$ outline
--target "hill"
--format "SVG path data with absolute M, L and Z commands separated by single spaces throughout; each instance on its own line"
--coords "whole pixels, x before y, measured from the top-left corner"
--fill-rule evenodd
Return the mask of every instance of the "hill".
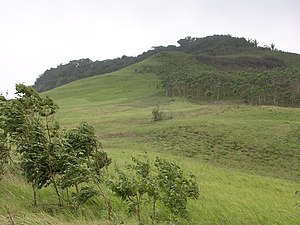
M 44 74 L 39 77 L 33 87 L 40 91 L 44 91 L 70 82 L 82 78 L 102 74 L 120 69 L 138 62 L 152 56 L 156 57 L 159 62 L 153 66 L 145 66 L 136 71 L 137 73 L 152 72 L 158 75 L 167 96 L 184 96 L 197 100 L 201 99 L 214 100 L 236 99 L 254 105 L 300 106 L 300 59 L 299 55 L 290 53 L 284 53 L 274 49 L 274 45 L 272 45 L 273 50 L 269 47 L 264 48 L 257 46 L 257 41 L 247 40 L 243 38 L 236 38 L 229 35 L 214 35 L 203 38 L 194 38 L 188 37 L 178 41 L 179 46 L 157 47 L 136 57 L 128 57 L 124 56 L 113 60 L 98 61 L 94 62 L 88 59 L 75 60 L 65 65 L 61 65 L 54 69 L 47 70 Z
M 55 68 L 52 68 L 47 70 L 37 78 L 33 86 L 37 91 L 42 92 L 58 87 L 76 80 L 88 77 L 111 72 L 116 71 L 123 68 L 141 61 L 155 54 L 164 50 L 173 50 L 177 48 L 174 46 L 170 46 L 166 47 L 156 47 L 153 49 L 143 53 L 137 57 L 133 57 L 123 56 L 119 58 L 103 60 L 104 61 L 93 61 L 89 59 L 85 59 L 73 60 L 68 63 L 64 65 L 60 65 Z
M 240 157 L 245 157 L 244 162 L 252 162 L 247 165 L 262 174 L 267 174 L 278 177 L 286 177 L 287 174 L 291 174 L 290 178 L 298 179 L 297 172 L 299 159 L 299 153 L 296 147 L 298 142 L 298 108 L 290 109 L 270 106 L 254 107 L 243 105 L 232 102 L 220 101 L 203 106 L 203 101 L 199 103 L 192 101 L 188 98 L 166 95 L 164 88 L 158 75 L 150 69 L 164 64 L 164 60 L 176 59 L 178 56 L 183 62 L 184 57 L 191 57 L 186 53 L 161 53 L 139 63 L 116 72 L 104 75 L 91 77 L 68 84 L 45 93 L 53 98 L 61 107 L 60 114 L 63 124 L 69 127 L 72 123 L 84 120 L 102 129 L 99 136 L 104 138 L 128 137 L 135 142 L 139 139 L 143 143 L 155 143 L 151 148 L 161 148 L 174 151 L 174 144 L 178 150 L 177 154 L 193 157 L 206 158 L 205 154 L 211 154 L 208 159 L 221 165 L 229 163 L 223 158 L 227 155 L 232 161 L 227 165 L 241 167 Z M 164 121 L 166 128 L 156 130 L 161 124 L 154 125 L 149 122 L 152 110 L 157 104 L 175 119 Z M 201 120 L 204 124 L 209 121 L 209 125 L 201 125 Z M 126 122 L 128 118 L 132 118 L 131 122 Z M 136 129 L 145 131 L 136 133 Z M 149 130 L 145 129 L 147 123 Z M 179 65 L 179 61 L 173 64 Z M 194 64 L 190 64 L 192 69 Z M 194 125 L 199 122 L 199 126 Z M 194 140 L 189 143 L 189 139 Z M 279 172 L 277 166 L 281 168 Z M 101 122 L 101 126 L 97 121 Z
M 179 219 L 178 224 L 247 224 L 282 225 L 299 224 L 299 209 L 294 206 L 299 201 L 294 194 L 299 188 L 299 164 L 300 160 L 299 145 L 300 129 L 299 108 L 289 108 L 274 106 L 245 105 L 235 96 L 226 96 L 226 102 L 219 98 L 189 96 L 187 91 L 181 87 L 179 91 L 165 88 L 168 74 L 191 74 L 191 79 L 197 76 L 197 71 L 219 71 L 219 66 L 229 74 L 233 72 L 244 72 L 258 63 L 244 62 L 244 56 L 261 61 L 266 52 L 256 50 L 252 52 L 239 53 L 229 57 L 177 51 L 162 52 L 154 55 L 141 62 L 111 73 L 78 80 L 63 86 L 58 87 L 42 94 L 50 96 L 60 107 L 58 117 L 61 127 L 74 128 L 79 122 L 86 121 L 95 127 L 95 131 L 104 149 L 113 160 L 113 164 L 123 166 L 130 161 L 131 157 L 143 155 L 147 152 L 150 160 L 158 156 L 176 162 L 188 172 L 194 173 L 200 188 L 200 199 L 188 202 L 189 215 L 187 219 Z M 36 209 L 32 205 L 32 187 L 24 181 L 20 171 L 9 161 L 0 184 L 0 224 L 11 224 L 10 218 L 18 224 L 112 224 L 107 219 L 103 201 L 99 200 L 90 201 L 77 211 L 68 207 L 57 207 L 55 199 L 55 194 L 51 187 L 37 191 L 39 201 Z M 297 68 L 298 56 L 268 50 L 268 57 L 274 57 L 280 60 L 267 60 L 262 62 L 272 66 L 268 71 L 293 67 Z M 113 203 L 113 208 L 116 214 L 114 223 L 137 224 L 135 220 L 127 216 L 125 202 L 119 200 L 110 193 Z M 167 224 L 171 216 L 164 207 L 158 205 L 162 224 Z M 152 110 L 158 106 L 164 117 L 163 121 L 153 122 Z M 222 61 L 232 58 L 234 66 L 223 68 Z M 199 55 L 207 60 L 200 63 L 197 59 Z M 109 166 L 108 171 L 113 174 L 113 166 Z M 150 218 L 145 218 L 145 224 L 150 224 Z

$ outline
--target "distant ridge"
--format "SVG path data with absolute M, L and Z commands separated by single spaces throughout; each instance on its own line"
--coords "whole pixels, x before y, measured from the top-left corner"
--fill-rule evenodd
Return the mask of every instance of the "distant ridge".
M 298 54 L 285 53 L 276 49 L 274 44 L 262 47 L 258 46 L 257 40 L 234 37 L 230 35 L 214 35 L 202 38 L 187 37 L 178 41 L 179 46 L 170 45 L 166 47 L 162 46 L 153 47 L 152 49 L 136 57 L 123 56 L 115 59 L 100 61 L 93 61 L 89 59 L 74 60 L 64 65 L 60 65 L 56 68 L 51 68 L 38 77 L 33 87 L 39 92 L 43 92 L 83 78 L 104 74 L 119 70 L 147 59 L 151 58 L 155 59 L 153 64 L 144 64 L 135 68 L 135 73 L 150 73 L 158 75 L 161 81 L 162 86 L 166 96 L 183 96 L 195 99 L 207 99 L 213 101 L 217 100 L 232 99 L 242 100 L 246 103 L 257 105 L 270 105 L 289 106 L 300 107 L 300 58 Z
M 33 86 L 38 92 L 43 92 L 54 88 L 74 81 L 80 79 L 92 76 L 113 72 L 139 62 L 159 52 L 167 50 L 176 50 L 176 46 L 170 46 L 166 47 L 155 47 L 151 50 L 147 51 L 136 57 L 127 56 L 123 56 L 119 58 L 103 60 L 104 61 L 93 61 L 89 59 L 85 59 L 73 60 L 66 64 L 62 64 L 56 67 L 47 70 L 37 78 Z
M 214 55 L 226 55 L 242 51 L 246 51 L 255 48 L 255 41 L 247 40 L 244 38 L 238 38 L 227 35 L 214 35 L 209 37 L 199 38 L 188 37 L 178 40 L 179 46 L 170 45 L 165 47 L 163 46 L 158 46 L 141 54 L 136 57 L 127 56 L 123 56 L 119 58 L 103 60 L 104 61 L 93 61 L 89 59 L 85 59 L 73 60 L 66 64 L 57 66 L 56 68 L 52 68 L 47 70 L 37 78 L 33 86 L 38 92 L 43 92 L 79 79 L 111 72 L 121 69 L 141 61 L 157 53 L 164 51 L 183 51 L 193 53 L 202 53 L 213 56 Z

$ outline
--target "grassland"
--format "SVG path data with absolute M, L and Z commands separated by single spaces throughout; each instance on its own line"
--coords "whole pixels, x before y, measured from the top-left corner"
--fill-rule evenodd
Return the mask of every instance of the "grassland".
M 135 65 L 113 73 L 89 78 L 71 83 L 46 93 L 60 106 L 58 117 L 62 126 L 72 127 L 85 120 L 94 126 L 105 151 L 110 155 L 115 163 L 123 164 L 128 161 L 132 155 L 137 156 L 147 152 L 151 159 L 158 156 L 174 161 L 183 166 L 187 172 L 195 174 L 200 187 L 200 196 L 198 200 L 189 202 L 189 220 L 181 220 L 180 224 L 283 224 L 300 224 L 300 210 L 294 206 L 298 200 L 294 197 L 294 192 L 300 189 L 299 177 L 300 163 L 300 111 L 296 108 L 268 107 L 258 107 L 242 105 L 230 102 L 194 103 L 184 98 L 169 98 L 164 96 L 157 75 L 150 73 L 136 73 L 139 69 L 157 62 L 154 57 Z M 42 201 L 35 210 L 31 205 L 31 188 L 24 181 L 16 170 L 10 167 L 0 184 L 0 224 L 9 224 L 8 210 L 18 224 L 108 224 L 101 201 L 91 202 L 81 210 L 75 213 L 66 208 L 59 209 L 54 206 L 53 193 L 49 188 L 37 192 Z M 122 201 L 113 199 L 116 213 L 116 221 L 122 221 L 126 224 L 137 224 L 133 219 L 127 217 Z M 160 108 L 170 119 L 153 123 L 151 110 L 159 104 Z M 168 217 L 167 211 L 161 207 L 161 214 L 164 219 Z

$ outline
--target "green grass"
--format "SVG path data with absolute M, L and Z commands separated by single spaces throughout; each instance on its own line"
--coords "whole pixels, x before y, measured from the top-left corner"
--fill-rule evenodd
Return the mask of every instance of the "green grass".
M 189 202 L 189 220 L 181 220 L 179 224 L 280 224 L 285 225 L 300 224 L 300 210 L 294 207 L 297 202 L 293 192 L 300 189 L 299 177 L 300 165 L 300 110 L 296 108 L 266 107 L 256 107 L 236 104 L 228 102 L 208 103 L 194 103 L 182 98 L 169 98 L 164 96 L 157 76 L 148 72 L 139 73 L 135 72 L 156 63 L 157 58 L 153 57 L 134 66 L 110 74 L 93 77 L 71 83 L 45 93 L 55 100 L 60 107 L 58 118 L 63 127 L 73 127 L 82 121 L 86 121 L 95 127 L 97 135 L 104 148 L 112 158 L 114 163 L 123 164 L 129 161 L 132 155 L 137 156 L 147 151 L 151 159 L 159 156 L 177 162 L 187 171 L 195 174 L 200 187 L 200 199 Z M 10 168 L 0 183 L 0 224 L 9 224 L 8 213 L 5 204 L 18 224 L 109 224 L 101 200 L 91 202 L 80 211 L 75 213 L 66 208 L 58 209 L 54 206 L 56 202 L 54 193 L 49 187 L 38 192 L 40 203 L 37 209 L 32 208 L 32 198 L 31 187 L 20 177 L 19 173 Z M 126 215 L 124 203 L 113 197 L 114 207 L 119 219 L 126 224 L 136 224 L 135 220 Z M 164 113 L 173 119 L 153 123 L 151 111 L 158 104 Z M 161 207 L 161 217 L 168 217 L 167 210 Z
M 200 198 L 195 201 L 190 201 L 188 205 L 190 219 L 187 221 L 182 219 L 181 224 L 287 224 L 299 224 L 299 210 L 294 207 L 296 200 L 293 194 L 299 187 L 299 183 L 285 180 L 258 176 L 240 172 L 233 169 L 223 168 L 221 169 L 206 163 L 201 163 L 197 160 L 155 152 L 148 152 L 151 159 L 157 155 L 177 162 L 184 167 L 186 172 L 192 171 L 195 174 L 200 187 Z M 101 211 L 101 204 L 97 203 L 86 206 L 84 210 L 74 213 L 66 208 L 59 209 L 52 205 L 56 203 L 54 193 L 47 189 L 38 192 L 38 196 L 43 199 L 38 208 L 34 209 L 31 202 L 32 198 L 29 185 L 24 184 L 22 180 L 9 176 L 3 180 L 0 187 L 1 193 L 1 202 L 3 203 L 0 207 L 0 224 L 4 224 L 8 221 L 6 212 L 4 208 L 5 203 L 14 217 L 15 221 L 26 224 L 110 224 L 105 220 L 106 216 L 104 210 Z M 137 156 L 142 154 L 138 146 L 129 143 L 123 148 L 106 149 L 113 159 L 120 164 L 130 160 L 131 155 Z M 115 207 L 118 208 L 118 219 L 127 221 L 125 224 L 133 224 L 134 220 L 127 218 L 125 211 L 125 205 L 115 199 Z M 164 217 L 167 214 L 162 213 Z

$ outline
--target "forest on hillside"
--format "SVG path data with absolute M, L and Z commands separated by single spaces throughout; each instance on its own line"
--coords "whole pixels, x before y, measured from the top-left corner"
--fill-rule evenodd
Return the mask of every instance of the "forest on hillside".
M 300 72 L 299 68 L 291 66 L 287 66 L 279 60 L 271 58 L 264 59 L 252 57 L 246 58 L 242 57 L 227 59 L 227 63 L 222 65 L 222 69 L 218 69 L 219 63 L 223 61 L 220 57 L 216 57 L 207 62 L 202 59 L 202 64 L 190 63 L 198 60 L 198 56 L 187 56 L 179 53 L 172 56 L 165 56 L 166 53 L 162 53 L 156 56 L 162 64 L 153 66 L 146 66 L 141 70 L 156 72 L 162 81 L 162 85 L 166 96 L 174 97 L 177 96 L 183 96 L 195 99 L 204 99 L 212 101 L 231 99 L 236 99 L 252 105 L 264 105 L 287 106 L 300 107 Z

